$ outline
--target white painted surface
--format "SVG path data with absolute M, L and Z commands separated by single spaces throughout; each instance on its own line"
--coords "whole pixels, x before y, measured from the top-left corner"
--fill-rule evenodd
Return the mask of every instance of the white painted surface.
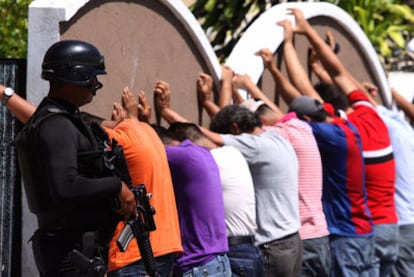
M 410 102 L 414 99 L 414 73 L 412 72 L 393 71 L 388 73 L 388 78 L 390 86 L 394 88 Z
M 276 25 L 276 21 L 280 21 L 284 19 L 288 19 L 292 21 L 293 27 L 295 24 L 294 17 L 287 14 L 287 9 L 294 7 L 299 8 L 303 11 L 305 18 L 309 19 L 313 17 L 324 16 L 331 18 L 344 28 L 360 45 L 371 64 L 369 66 L 375 69 L 381 82 L 376 85 L 383 91 L 388 102 L 392 99 L 386 76 L 376 54 L 375 50 L 363 31 L 359 26 L 346 12 L 334 5 L 326 2 L 291 2 L 276 5 L 262 14 L 246 31 L 243 36 L 235 46 L 226 63 L 236 72 L 242 74 L 248 74 L 254 82 L 257 82 L 263 73 L 264 68 L 263 63 L 261 58 L 254 55 L 254 53 L 262 48 L 268 48 L 274 52 L 283 41 L 283 28 Z

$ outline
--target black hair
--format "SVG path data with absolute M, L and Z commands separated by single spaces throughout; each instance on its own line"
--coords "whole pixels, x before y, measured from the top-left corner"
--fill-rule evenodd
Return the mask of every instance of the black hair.
M 256 109 L 255 114 L 260 117 L 261 116 L 265 116 L 270 113 L 271 113 L 275 112 L 266 104 L 264 103 L 262 104 Z
M 324 101 L 325 102 L 330 103 L 334 107 L 335 111 L 340 110 L 347 110 L 350 106 L 349 102 L 345 94 L 340 91 L 339 90 L 336 86 L 323 82 L 319 82 L 321 83 L 317 83 L 314 87 L 315 89 Z
M 328 112 L 323 109 L 310 113 L 306 114 L 306 116 L 310 117 L 313 121 L 318 122 L 325 122 L 326 118 L 331 115 Z M 298 118 L 301 119 L 305 119 L 303 115 L 299 113 L 296 113 Z
M 248 109 L 239 105 L 228 105 L 219 111 L 212 119 L 210 125 L 210 130 L 220 133 L 225 134 L 231 134 L 232 128 L 232 124 L 237 124 L 238 128 L 243 133 L 245 132 L 249 133 L 253 131 L 257 127 L 261 127 L 262 123 L 258 115 L 252 112 Z
M 172 141 L 177 140 L 172 132 L 166 128 L 160 125 L 152 124 L 151 125 L 151 126 L 155 131 L 160 138 L 164 145 L 168 145 L 171 144 Z
M 186 139 L 189 139 L 194 142 L 198 141 L 201 139 L 206 138 L 202 131 L 201 130 L 196 124 L 187 122 L 173 122 L 168 129 L 174 136 L 177 140 L 182 141 Z

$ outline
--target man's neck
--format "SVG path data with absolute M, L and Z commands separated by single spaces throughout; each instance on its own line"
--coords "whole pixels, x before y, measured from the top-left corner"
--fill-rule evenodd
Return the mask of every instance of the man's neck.
M 263 133 L 264 132 L 263 128 L 257 126 L 258 127 L 253 128 L 255 129 L 249 134 L 255 135 L 258 135 Z
M 194 142 L 194 143 L 200 146 L 204 147 L 209 150 L 211 150 L 218 147 L 217 144 L 216 144 L 209 139 L 200 139 Z

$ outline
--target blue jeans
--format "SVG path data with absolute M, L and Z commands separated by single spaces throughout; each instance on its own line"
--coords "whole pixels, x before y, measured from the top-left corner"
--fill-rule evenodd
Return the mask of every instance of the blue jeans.
M 398 225 L 394 224 L 379 224 L 373 226 L 375 235 L 375 261 L 376 265 L 379 269 L 379 277 L 388 277 L 391 275 L 392 269 L 395 263 L 398 258 L 398 250 L 399 252 L 398 243 Z
M 131 264 L 119 269 L 114 271 L 108 272 L 107 277 L 141 277 L 148 276 L 145 270 L 144 264 L 142 260 Z M 157 269 L 158 276 L 167 277 L 171 276 L 174 263 L 175 259 L 175 254 L 168 254 L 155 258 L 155 261 Z
M 221 254 L 223 255 L 218 255 L 212 260 L 202 265 L 193 268 L 181 274 L 174 274 L 174 276 L 191 277 L 202 277 L 206 276 L 213 277 L 231 277 L 231 272 L 230 263 L 228 258 L 226 254 Z
M 329 236 L 323 237 L 303 240 L 303 254 L 302 275 L 300 276 L 307 277 L 328 277 L 330 272 L 331 259 L 331 255 L 329 241 Z
M 284 238 L 275 240 L 268 243 L 263 243 L 260 247 L 263 256 L 264 270 L 265 276 L 270 277 L 300 276 L 301 272 L 303 251 L 302 241 L 297 232 Z
M 331 272 L 331 276 L 340 277 L 367 277 L 378 276 L 379 273 L 378 268 L 374 267 L 375 257 L 374 237 L 363 237 L 357 238 L 345 237 L 331 236 L 330 243 L 332 257 Z
M 233 277 L 242 276 L 248 276 L 263 277 L 263 264 L 262 255 L 260 249 L 256 246 L 252 244 L 247 243 L 245 244 L 241 244 L 229 246 L 228 258 L 229 258 Z
M 401 225 L 399 228 L 399 254 L 398 259 L 394 266 L 392 276 L 401 277 L 414 276 L 414 235 L 413 237 L 414 231 L 414 224 L 410 224 L 408 225 Z

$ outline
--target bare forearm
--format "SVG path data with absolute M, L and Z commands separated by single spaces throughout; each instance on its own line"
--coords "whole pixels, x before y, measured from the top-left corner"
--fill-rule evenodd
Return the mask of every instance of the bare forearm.
M 299 91 L 303 94 L 317 99 L 322 102 L 322 100 L 318 93 L 315 90 L 305 70 L 300 61 L 296 50 L 291 42 L 285 42 L 284 47 L 284 60 L 286 65 L 287 73 L 292 85 Z
M 171 124 L 175 122 L 189 122 L 189 121 L 179 114 L 170 108 L 164 108 L 164 109 L 160 111 L 161 116 L 170 124 Z
M 342 73 L 345 69 L 340 61 L 336 55 L 329 46 L 310 25 L 307 26 L 305 34 L 315 51 L 317 55 L 323 66 L 332 77 L 334 77 Z
M 270 68 L 269 69 L 276 83 L 277 88 L 286 104 L 290 105 L 291 102 L 296 98 L 302 94 L 290 83 L 288 79 L 283 76 L 283 75 L 278 68 L 277 70 L 276 64 Z
M 244 100 L 244 99 L 240 94 L 237 88 L 233 87 L 232 88 L 232 94 L 233 102 L 237 104 L 241 104 Z
M 312 63 L 311 66 L 312 70 L 320 81 L 331 85 L 335 85 L 334 84 L 330 76 L 326 70 L 325 70 L 321 64 L 314 62 L 316 63 Z
M 259 99 L 261 100 L 273 110 L 276 112 L 280 112 L 279 108 L 263 93 L 257 85 L 252 82 L 245 85 L 247 90 L 254 99 Z
M 223 79 L 219 97 L 219 108 L 222 108 L 226 106 L 231 104 L 232 96 L 232 83 L 230 78 L 230 80 L 226 79 Z
M 210 101 L 204 101 L 203 103 L 203 107 L 207 112 L 210 117 L 210 118 L 214 116 L 219 112 L 220 108 L 214 102 Z
M 298 55 L 294 46 L 291 42 L 285 41 L 283 51 L 284 55 L 284 60 L 286 67 L 288 77 L 292 84 L 300 91 L 306 95 L 306 92 L 311 90 L 312 86 L 309 79 L 307 74 L 299 59 Z
M 26 123 L 36 110 L 36 106 L 26 100 L 18 95 L 19 94 L 14 94 L 9 100 L 7 104 L 7 108 L 20 122 L 25 123 Z
M 324 68 L 328 73 L 330 77 L 337 87 L 341 89 L 343 93 L 348 94 L 359 87 L 358 81 L 352 77 L 352 76 L 344 66 L 328 44 L 324 41 L 314 29 L 309 25 L 305 34 L 308 39 L 312 45 L 318 57 Z
M 398 108 L 402 110 L 408 118 L 412 121 L 414 120 L 414 104 L 411 103 L 396 91 L 393 88 L 391 91 L 395 102 Z
M 209 130 L 210 129 L 205 128 L 201 126 L 199 126 L 203 133 L 212 141 L 216 144 L 220 146 L 222 146 L 224 145 L 224 141 L 220 134 L 214 132 Z

